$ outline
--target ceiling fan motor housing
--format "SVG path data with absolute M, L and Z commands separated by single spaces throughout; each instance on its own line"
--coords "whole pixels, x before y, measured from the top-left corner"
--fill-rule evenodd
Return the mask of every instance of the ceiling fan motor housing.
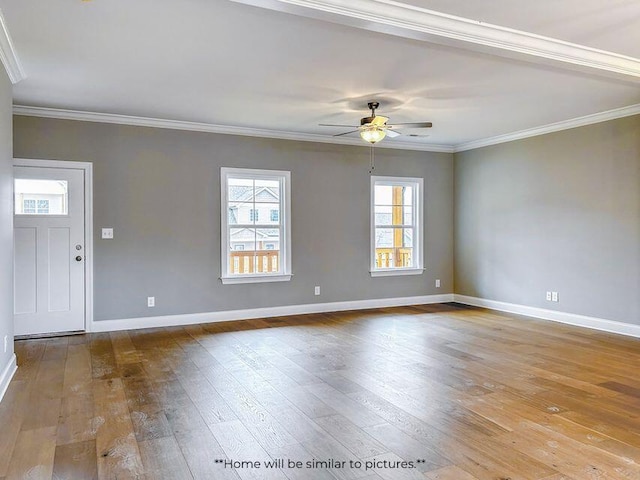
M 365 117 L 361 118 L 361 126 L 372 123 L 374 118 L 376 117 L 372 116 L 370 117 Z

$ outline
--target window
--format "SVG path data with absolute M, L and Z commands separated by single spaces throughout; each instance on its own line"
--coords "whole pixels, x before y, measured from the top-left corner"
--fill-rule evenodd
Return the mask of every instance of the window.
M 224 284 L 277 281 L 288 281 L 291 277 L 290 204 L 290 172 L 279 171 L 228 168 L 221 168 L 221 202 L 222 266 L 221 279 Z
M 37 199 L 23 199 L 23 206 L 21 213 L 26 214 L 49 214 L 49 200 Z
M 27 199 L 23 200 L 23 209 L 22 213 L 27 214 L 36 214 L 36 200 L 32 199 Z
M 14 181 L 14 210 L 16 215 L 68 215 L 68 184 L 66 180 L 52 180 L 16 178 Z
M 422 234 L 422 198 L 423 180 L 419 178 L 389 177 L 371 177 L 371 267 L 371 276 L 418 274 L 423 273 Z
M 48 214 L 49 212 L 49 200 L 43 200 L 39 199 L 38 201 L 37 199 L 37 213 L 40 214 Z

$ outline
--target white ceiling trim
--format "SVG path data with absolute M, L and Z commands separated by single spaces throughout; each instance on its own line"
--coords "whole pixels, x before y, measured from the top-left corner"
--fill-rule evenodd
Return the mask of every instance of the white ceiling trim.
M 103 113 L 28 106 L 14 105 L 13 110 L 14 115 L 50 118 L 81 121 L 138 126 L 235 135 L 301 141 L 349 145 L 364 147 L 368 146 L 360 137 L 350 138 L 262 129 L 173 120 Z M 377 143 L 375 148 L 384 148 L 408 150 L 449 153 L 453 153 L 453 146 L 448 145 L 411 143 L 393 140 Z
M 360 138 L 350 138 L 251 128 L 192 122 L 113 114 L 28 106 L 14 105 L 12 114 L 17 115 L 70 120 L 138 126 L 235 135 L 266 138 L 348 145 L 368 147 Z M 375 148 L 384 148 L 447 153 L 455 153 L 513 141 L 607 121 L 640 114 L 640 103 L 619 108 L 575 118 L 546 125 L 454 145 L 436 144 L 421 144 L 393 141 L 384 141 L 377 144 Z
M 637 104 L 588 115 L 529 129 L 519 131 L 464 143 L 453 146 L 455 153 L 527 138 L 593 124 L 640 114 L 640 104 Z
M 4 66 L 8 76 L 13 85 L 26 78 L 26 76 L 18 57 L 1 10 L 0 11 L 0 60 Z
M 598 70 L 628 77 L 640 78 L 640 59 L 635 58 L 518 30 L 434 11 L 390 0 L 232 0 L 236 2 L 336 22 L 370 30 L 400 36 L 456 46 L 469 49 L 470 44 L 500 51 L 531 57 Z

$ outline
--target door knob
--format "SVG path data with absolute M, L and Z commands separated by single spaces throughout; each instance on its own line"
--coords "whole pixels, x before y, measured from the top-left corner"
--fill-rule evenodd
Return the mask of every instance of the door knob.
M 76 255 L 75 260 L 79 262 L 82 261 L 82 256 L 77 256 Z

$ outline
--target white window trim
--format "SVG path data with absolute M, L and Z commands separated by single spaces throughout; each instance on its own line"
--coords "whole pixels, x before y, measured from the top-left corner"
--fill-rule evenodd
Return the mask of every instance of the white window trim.
M 424 270 L 423 243 L 423 200 L 424 196 L 423 192 L 424 184 L 423 178 L 380 176 L 371 176 L 370 199 L 370 275 L 373 277 L 378 277 L 412 275 L 418 275 L 423 274 Z M 414 213 L 414 251 L 415 267 L 409 268 L 389 268 L 379 269 L 375 267 L 375 188 L 376 184 L 401 185 L 410 186 L 414 187 L 413 197 Z
M 221 274 L 220 278 L 223 284 L 235 284 L 290 281 L 292 276 L 291 257 L 291 172 L 285 171 L 238 168 L 221 167 Z M 242 274 L 228 275 L 229 249 L 229 242 L 228 235 L 229 231 L 228 214 L 228 180 L 229 176 L 242 176 L 276 180 L 280 181 L 281 209 L 280 220 L 282 225 L 280 247 L 281 265 L 282 273 L 276 274 Z

